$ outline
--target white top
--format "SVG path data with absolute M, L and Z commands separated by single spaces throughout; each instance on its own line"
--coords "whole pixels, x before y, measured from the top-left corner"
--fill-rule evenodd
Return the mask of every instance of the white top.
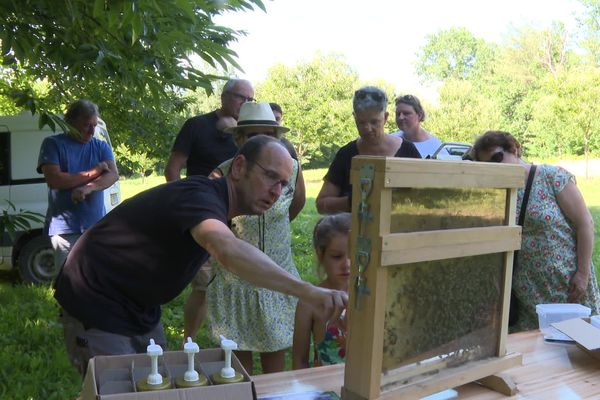
M 435 136 L 429 133 L 430 138 L 424 141 L 418 142 L 412 142 L 420 153 L 422 158 L 427 158 L 428 156 L 432 157 L 435 152 L 443 143 Z M 398 131 L 390 134 L 404 139 L 404 131 Z

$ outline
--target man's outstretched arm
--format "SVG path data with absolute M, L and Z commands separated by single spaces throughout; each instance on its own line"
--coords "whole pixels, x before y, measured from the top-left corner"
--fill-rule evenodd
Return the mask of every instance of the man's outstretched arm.
M 276 264 L 266 255 L 255 247 L 244 241 L 237 238 L 225 224 L 215 219 L 208 219 L 195 226 L 191 231 L 192 235 L 198 244 L 204 248 L 222 265 L 228 270 L 243 279 L 255 285 L 297 297 L 313 306 L 325 320 L 336 320 L 346 306 L 348 301 L 347 295 L 344 291 L 331 290 L 314 286 L 295 277 Z

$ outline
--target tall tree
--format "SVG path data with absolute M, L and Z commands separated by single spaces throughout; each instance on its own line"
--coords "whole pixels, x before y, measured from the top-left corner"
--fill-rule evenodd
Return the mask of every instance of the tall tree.
M 327 166 L 335 151 L 342 145 L 357 137 L 357 133 L 352 115 L 352 93 L 359 86 L 357 74 L 339 56 L 318 54 L 309 62 L 290 67 L 280 64 L 271 68 L 264 82 L 257 86 L 257 97 L 262 101 L 277 102 L 282 106 L 284 113 L 284 124 L 292 129 L 287 138 L 296 146 L 303 163 L 313 166 Z
M 545 74 L 549 73 L 555 76 L 564 68 L 568 66 L 570 61 L 569 54 L 569 35 L 562 23 L 553 23 L 549 28 L 541 30 L 537 30 L 530 28 L 524 28 L 517 30 L 509 37 L 508 42 L 504 47 L 500 57 L 506 65 L 512 66 L 516 71 L 519 76 L 527 76 L 528 79 L 539 81 Z
M 51 124 L 60 120 L 49 119 L 45 112 L 61 112 L 67 103 L 79 97 L 88 97 L 99 104 L 104 113 L 115 117 L 115 121 L 108 121 L 113 125 L 122 124 L 122 129 L 136 132 L 140 140 L 169 127 L 168 121 L 180 110 L 183 103 L 178 99 L 182 90 L 202 88 L 208 92 L 212 90 L 211 82 L 222 77 L 208 73 L 197 67 L 196 56 L 213 66 L 238 67 L 234 52 L 227 47 L 242 33 L 215 24 L 212 17 L 226 11 L 243 11 L 257 6 L 264 10 L 262 0 L 231 0 L 226 2 L 213 0 L 164 0 L 159 2 L 151 0 L 125 1 L 89 0 L 74 0 L 58 5 L 54 0 L 11 1 L 3 0 L 0 20 L 1 66 L 12 70 L 16 78 L 0 87 L 0 92 L 12 99 L 17 106 L 40 112 L 42 121 Z M 45 80 L 50 84 L 49 92 L 41 96 L 27 84 L 27 79 L 20 79 L 25 73 L 30 81 Z M 154 130 L 153 124 L 163 125 Z
M 555 79 L 549 80 L 544 87 L 545 94 L 536 104 L 534 118 L 531 123 L 531 130 L 539 133 L 540 139 L 535 149 L 536 155 L 543 156 L 550 156 L 563 155 L 565 151 L 575 155 L 584 155 L 586 161 L 592 152 L 600 150 L 600 95 L 600 68 L 582 66 L 562 73 Z
M 501 117 L 497 102 L 493 99 L 480 92 L 479 88 L 469 81 L 455 79 L 451 79 L 444 82 L 439 91 L 439 106 L 431 108 L 428 118 L 424 121 L 424 127 L 444 141 L 473 143 L 476 136 L 488 130 L 498 129 Z
M 416 67 L 417 72 L 424 80 L 433 81 L 443 81 L 447 79 L 468 79 L 476 77 L 483 73 L 494 56 L 494 46 L 475 36 L 464 28 L 451 28 L 428 36 L 426 45 L 421 48 L 417 55 L 418 59 Z
M 585 11 L 583 15 L 580 19 L 580 25 L 583 29 L 583 35 L 582 46 L 588 50 L 590 58 L 592 64 L 600 65 L 600 0 L 579 0 L 585 6 Z
M 546 81 L 555 79 L 573 64 L 573 56 L 569 49 L 569 37 L 562 24 L 554 23 L 548 29 L 536 30 L 529 28 L 516 29 L 498 50 L 492 73 L 485 76 L 478 83 L 481 92 L 494 99 L 497 104 L 502 117 L 498 128 L 508 131 L 515 135 L 526 148 L 536 153 L 535 146 L 541 151 L 551 145 L 539 130 L 531 130 L 534 117 L 534 108 L 542 101 L 541 97 L 545 95 L 543 88 Z

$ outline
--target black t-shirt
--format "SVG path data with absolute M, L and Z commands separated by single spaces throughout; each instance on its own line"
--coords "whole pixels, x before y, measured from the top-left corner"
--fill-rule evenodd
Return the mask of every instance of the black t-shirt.
M 171 151 L 178 151 L 188 156 L 187 163 L 187 176 L 198 175 L 208 176 L 214 169 L 224 161 L 233 157 L 237 152 L 237 147 L 233 139 L 233 135 L 217 130 L 216 125 L 218 118 L 216 111 L 206 114 L 190 118 L 185 122 L 177 136 Z
M 350 177 L 351 165 L 351 161 L 353 157 L 359 155 L 357 143 L 357 140 L 354 140 L 339 149 L 334 158 L 329 168 L 327 173 L 323 179 L 328 181 L 340 187 L 342 196 L 348 195 L 351 191 Z M 404 140 L 394 157 L 421 158 L 421 155 L 412 142 Z
M 160 320 L 160 305 L 168 302 L 177 296 L 195 276 L 199 267 L 208 257 L 207 251 L 196 243 L 189 230 L 205 219 L 215 219 L 226 223 L 229 204 L 227 185 L 225 178 L 212 180 L 198 176 L 164 184 L 141 193 L 125 201 L 113 210 L 80 237 L 70 253 L 64 266 L 55 283 L 55 297 L 63 308 L 87 327 L 125 335 L 143 334 L 152 329 Z

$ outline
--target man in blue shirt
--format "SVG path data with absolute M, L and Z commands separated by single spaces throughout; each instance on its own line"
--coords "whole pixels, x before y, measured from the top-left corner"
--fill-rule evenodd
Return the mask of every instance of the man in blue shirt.
M 79 100 L 70 105 L 63 119 L 72 127 L 71 132 L 47 137 L 42 143 L 39 156 L 37 171 L 44 174 L 48 187 L 48 207 L 45 227 L 50 238 L 54 251 L 55 272 L 58 273 L 71 247 L 81 234 L 105 215 L 103 191 L 118 180 L 118 174 L 111 148 L 107 143 L 94 137 L 94 133 L 99 115 L 97 106 L 88 100 Z

